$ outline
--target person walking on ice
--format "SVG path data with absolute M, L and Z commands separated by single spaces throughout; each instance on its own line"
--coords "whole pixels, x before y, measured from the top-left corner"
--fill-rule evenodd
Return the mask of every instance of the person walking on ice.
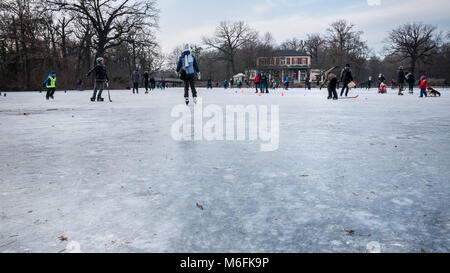
M 43 86 L 47 88 L 46 99 L 49 100 L 49 98 L 54 99 L 54 95 L 56 87 L 56 74 L 55 70 L 52 70 L 51 72 L 45 81 L 44 80 Z
M 93 101 L 94 103 L 97 97 L 97 101 L 103 102 L 104 100 L 101 95 L 104 89 L 105 82 L 108 83 L 109 81 L 108 75 L 107 73 L 104 59 L 102 57 L 98 57 L 96 60 L 97 63 L 94 68 L 91 69 L 86 76 L 87 77 L 88 77 L 93 73 L 91 72 L 95 72 L 95 83 L 93 95 L 91 98 L 92 103 Z M 98 94 L 97 96 L 97 92 L 98 90 Z
M 135 90 L 136 90 L 136 94 L 139 94 L 139 78 L 140 80 L 139 70 L 137 69 L 132 73 L 133 89 L 133 94 L 135 94 Z
M 343 82 L 343 88 L 342 88 L 340 96 L 342 97 L 344 93 L 344 90 L 346 90 L 345 95 L 347 98 L 349 90 L 348 84 L 353 81 L 352 70 L 351 72 L 350 64 L 347 64 L 341 73 L 341 82 Z
M 404 83 L 406 79 L 405 74 L 403 68 L 403 66 L 400 66 L 397 73 L 398 77 L 398 87 L 399 89 L 398 94 L 399 96 L 403 96 L 404 95 L 403 93 Z
M 180 79 L 184 81 L 185 89 L 184 98 L 185 96 L 185 102 L 187 106 L 189 103 L 189 86 L 191 89 L 194 103 L 197 103 L 197 94 L 195 86 L 195 73 L 197 73 L 199 81 L 201 78 L 200 70 L 197 63 L 195 57 L 191 53 L 189 44 L 185 44 L 183 47 L 183 51 L 179 59 L 177 67 L 176 72 L 180 74 Z

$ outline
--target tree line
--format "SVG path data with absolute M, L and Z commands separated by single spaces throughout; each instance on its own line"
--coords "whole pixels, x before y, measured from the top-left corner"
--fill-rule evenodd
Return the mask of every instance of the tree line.
M 41 86 L 44 79 L 51 69 L 56 69 L 59 88 L 75 89 L 78 79 L 84 80 L 86 88 L 92 86 L 92 81 L 85 78 L 86 72 L 94 65 L 96 56 L 102 56 L 107 60 L 109 73 L 113 83 L 120 87 L 129 84 L 129 75 L 137 67 L 153 72 L 158 71 L 162 68 L 164 58 L 156 39 L 155 31 L 158 27 L 159 11 L 156 5 L 156 0 L 33 0 L 2 0 L 0 4 L 0 81 L 2 85 L 0 89 L 15 90 L 35 90 Z

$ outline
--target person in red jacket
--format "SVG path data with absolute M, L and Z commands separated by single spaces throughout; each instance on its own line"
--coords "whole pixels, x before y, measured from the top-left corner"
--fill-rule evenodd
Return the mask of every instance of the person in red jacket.
M 256 91 L 255 93 L 258 93 L 258 90 L 260 82 L 260 76 L 259 72 L 257 72 L 255 77 L 254 80 Z
M 427 96 L 427 91 L 428 83 L 426 77 L 427 76 L 422 76 L 421 79 L 420 84 L 419 86 L 421 91 L 420 92 L 420 96 L 422 99 L 424 94 L 426 98 Z

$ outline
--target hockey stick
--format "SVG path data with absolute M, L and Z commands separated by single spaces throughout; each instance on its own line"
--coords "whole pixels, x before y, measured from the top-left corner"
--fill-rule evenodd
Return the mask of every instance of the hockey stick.
M 108 90 L 108 94 L 109 102 L 112 102 L 110 94 L 109 82 L 106 83 Z

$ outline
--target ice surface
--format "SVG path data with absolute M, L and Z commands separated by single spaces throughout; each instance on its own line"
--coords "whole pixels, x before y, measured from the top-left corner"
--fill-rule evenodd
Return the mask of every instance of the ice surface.
M 177 142 L 172 139 L 170 132 L 174 119 L 170 114 L 173 107 L 184 102 L 182 89 L 168 89 L 147 94 L 132 95 L 130 91 L 112 91 L 113 102 L 93 103 L 89 101 L 91 92 L 56 92 L 54 101 L 48 101 L 38 92 L 10 93 L 0 99 L 0 252 L 69 252 L 78 247 L 81 252 L 368 252 L 378 248 L 382 252 L 450 252 L 450 189 L 450 92 L 443 91 L 443 98 L 419 99 L 417 94 L 400 97 L 393 92 L 379 96 L 375 91 L 355 90 L 351 94 L 360 94 L 360 98 L 353 100 L 328 101 L 326 91 L 300 89 L 287 91 L 281 97 L 281 90 L 260 97 L 251 90 L 198 90 L 204 105 L 273 104 L 280 106 L 280 148 L 273 152 L 260 152 L 258 141 Z

